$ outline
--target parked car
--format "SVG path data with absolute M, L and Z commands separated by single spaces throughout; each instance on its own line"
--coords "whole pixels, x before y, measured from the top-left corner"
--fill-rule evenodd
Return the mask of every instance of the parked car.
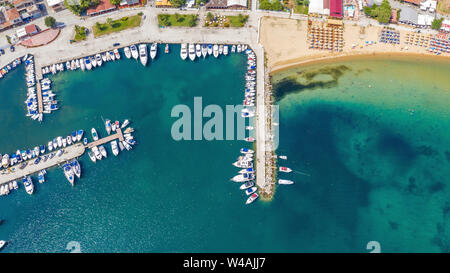
M 15 49 L 13 45 L 10 46 L 10 51 L 13 52 L 15 51 Z
M 119 46 L 120 46 L 120 43 L 114 43 L 113 45 L 114 47 Z

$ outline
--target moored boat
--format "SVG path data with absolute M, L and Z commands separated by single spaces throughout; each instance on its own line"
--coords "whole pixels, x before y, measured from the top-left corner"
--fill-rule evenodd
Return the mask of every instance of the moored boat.
M 93 153 L 92 151 L 88 151 L 88 155 L 91 160 L 91 161 L 95 163 L 96 162 L 96 158 Z
M 241 148 L 240 151 L 241 153 L 246 154 L 252 154 L 255 152 L 251 149 L 245 148 Z
M 245 190 L 246 195 L 250 195 L 256 192 L 257 191 L 257 187 L 255 186 L 252 187 Z
M 189 52 L 188 50 L 189 57 L 191 61 L 194 61 L 196 56 L 195 47 L 195 45 L 193 44 L 189 44 Z
M 219 55 L 219 46 L 216 44 L 214 44 L 213 49 L 213 54 L 216 59 Z
M 92 136 L 95 142 L 96 141 L 99 139 L 96 129 L 95 131 L 95 128 L 92 128 L 91 131 Z
M 70 163 L 71 166 L 75 175 L 79 178 L 81 177 L 81 167 L 77 159 L 73 159 Z
M 31 195 L 32 193 L 33 195 L 34 190 L 34 186 L 30 177 L 31 176 L 27 176 L 23 177 L 22 181 L 24 184 L 26 192 Z
M 114 140 L 111 142 L 111 146 L 113 154 L 116 156 L 119 154 L 119 150 L 118 145 L 116 140 Z
M 101 152 L 102 157 L 106 157 L 105 158 L 107 157 L 107 153 L 106 150 L 103 145 L 100 145 L 99 148 L 100 154 Z
M 168 54 L 169 52 L 169 44 L 166 44 L 165 49 L 165 53 Z
M 124 49 L 124 53 L 127 59 L 130 59 L 132 56 L 131 52 L 129 47 L 125 47 Z
M 185 43 L 181 44 L 180 53 L 180 57 L 183 59 L 181 60 L 186 60 L 187 56 L 188 56 L 187 49 L 187 45 L 188 44 Z
M 294 181 L 290 180 L 283 179 L 279 179 L 278 182 L 278 184 L 282 184 L 287 185 L 294 184 Z
M 199 44 L 197 44 L 195 45 L 196 49 L 195 47 L 196 53 L 196 57 L 199 58 L 202 56 L 201 45 Z
M 63 169 L 66 179 L 69 181 L 72 186 L 74 186 L 74 182 L 75 176 L 74 178 L 74 173 L 70 164 L 67 163 L 63 165 Z
M 134 59 L 137 60 L 139 56 L 139 53 L 137 48 L 136 45 L 131 45 L 130 48 L 131 54 Z
M 283 166 L 279 167 L 279 171 L 281 172 L 285 172 L 288 173 L 292 172 L 292 169 L 291 169 L 287 167 L 281 167 Z
M 254 192 L 256 193 L 254 193 L 247 199 L 246 204 L 247 205 L 252 203 L 259 197 L 258 193 Z
M 108 134 L 112 133 L 111 132 L 111 128 L 112 130 L 111 126 L 111 122 L 108 118 L 105 122 L 105 128 Z
M 82 139 L 84 132 L 85 131 L 81 129 L 77 131 L 76 140 L 79 141 Z
M 248 181 L 246 182 L 240 186 L 241 191 L 242 190 L 245 190 L 254 186 L 254 182 L 252 181 Z
M 140 44 L 139 47 L 139 55 L 141 63 L 144 66 L 146 66 L 148 60 L 147 51 L 147 45 L 145 44 Z
M 117 48 L 116 47 L 113 51 L 115 57 L 118 61 L 121 57 L 120 54 Z
M 150 56 L 152 60 L 155 59 L 155 58 L 157 54 L 157 43 L 152 43 L 151 45 L 150 52 Z

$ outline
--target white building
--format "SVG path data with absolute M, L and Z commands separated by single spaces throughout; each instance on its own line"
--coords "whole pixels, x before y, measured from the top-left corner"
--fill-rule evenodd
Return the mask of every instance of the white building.
M 425 26 L 431 26 L 432 22 L 434 19 L 434 17 L 426 14 L 419 14 L 418 17 L 418 25 Z
M 428 10 L 433 13 L 436 11 L 437 1 L 435 0 L 425 0 L 420 3 L 420 9 L 424 11 Z
M 64 4 L 64 0 L 47 0 L 47 3 L 50 8 L 55 12 L 62 10 L 65 8 Z

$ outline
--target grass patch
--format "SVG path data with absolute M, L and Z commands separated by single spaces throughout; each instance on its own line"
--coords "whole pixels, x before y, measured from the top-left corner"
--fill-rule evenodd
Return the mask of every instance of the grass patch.
M 198 16 L 193 14 L 181 15 L 177 13 L 173 14 L 159 14 L 158 17 L 158 23 L 160 26 L 169 27 L 193 27 L 197 25 Z
M 142 18 L 140 15 L 133 15 L 135 16 L 128 17 L 124 17 L 120 19 L 116 20 L 111 20 L 113 19 L 108 18 L 106 23 L 102 23 L 98 22 L 93 26 L 93 32 L 95 37 L 100 37 L 98 36 L 106 35 L 111 33 L 118 32 L 123 30 L 140 26 L 140 25 Z
M 231 26 L 232 27 L 243 27 L 247 21 L 248 19 L 248 15 L 244 15 L 240 14 L 237 16 L 226 16 L 226 18 L 228 22 Z
M 301 14 L 308 14 L 309 8 L 309 0 L 293 0 L 295 1 L 291 1 L 293 7 L 294 13 Z
M 73 42 L 79 42 L 85 40 L 87 35 L 86 28 L 84 26 L 82 27 L 75 25 L 74 30 L 75 28 L 75 35 L 73 40 L 71 40 L 71 44 Z

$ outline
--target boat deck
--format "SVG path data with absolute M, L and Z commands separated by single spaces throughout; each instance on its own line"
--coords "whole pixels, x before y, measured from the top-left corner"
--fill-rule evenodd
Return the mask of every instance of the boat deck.
M 116 139 L 119 139 L 119 141 L 124 141 L 124 138 L 121 129 L 119 128 L 120 129 L 116 129 L 116 133 L 100 139 L 96 141 L 88 143 L 86 146 L 87 148 L 91 148 L 107 143 Z
M 64 163 L 72 159 L 80 156 L 84 154 L 85 150 L 85 146 L 81 143 L 79 143 L 72 145 L 64 148 L 64 153 L 60 156 L 55 155 L 52 159 L 49 159 L 45 162 L 41 160 L 38 164 L 33 164 L 36 158 L 28 160 L 27 166 L 22 169 L 19 168 L 20 165 L 18 164 L 13 167 L 9 168 L 10 172 L 8 173 L 3 173 L 3 170 L 0 174 L 0 185 L 16 180 L 20 180 L 22 177 L 36 173 L 37 173 L 43 169 L 47 169 L 56 165 Z M 46 154 L 50 154 L 50 152 Z

